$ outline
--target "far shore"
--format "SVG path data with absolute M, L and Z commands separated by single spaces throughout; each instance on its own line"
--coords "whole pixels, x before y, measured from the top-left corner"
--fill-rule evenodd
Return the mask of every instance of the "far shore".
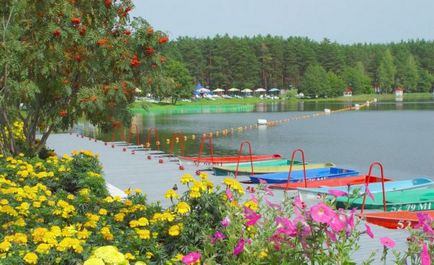
M 246 106 L 251 106 L 262 103 L 266 104 L 287 102 L 294 103 L 299 101 L 314 102 L 322 102 L 335 101 L 346 102 L 350 101 L 355 102 L 360 102 L 371 101 L 375 99 L 379 101 L 387 101 L 396 99 L 394 94 L 362 94 L 349 97 L 342 96 L 331 98 L 293 98 L 285 99 L 287 98 L 273 99 L 262 99 L 258 97 L 235 98 L 229 99 L 217 99 L 213 100 L 205 99 L 201 99 L 190 101 L 178 101 L 175 105 L 168 102 L 151 103 L 144 101 L 137 101 L 130 106 L 130 109 L 134 112 L 144 112 L 156 113 L 197 109 L 204 107 L 225 107 L 232 110 L 247 111 Z M 428 100 L 433 99 L 433 93 L 408 93 L 404 95 L 404 100 Z

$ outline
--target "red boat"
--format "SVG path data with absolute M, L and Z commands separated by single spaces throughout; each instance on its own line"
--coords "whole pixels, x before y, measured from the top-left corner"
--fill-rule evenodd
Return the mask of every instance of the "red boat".
M 328 179 L 320 180 L 313 180 L 309 181 L 309 180 L 305 183 L 304 181 L 288 183 L 284 183 L 272 185 L 269 186 L 269 188 L 280 189 L 289 189 L 306 188 L 304 187 L 311 188 L 327 187 L 340 186 L 353 185 L 362 184 L 366 183 L 368 176 L 364 175 L 360 175 L 362 176 L 357 176 L 337 178 Z M 374 176 L 369 176 L 368 182 L 370 183 L 381 182 L 381 178 Z M 384 181 L 389 181 L 392 179 L 385 178 Z
M 368 222 L 380 226 L 390 229 L 404 229 L 410 226 L 410 227 L 414 228 L 415 225 L 419 222 L 417 216 L 417 211 L 397 211 L 393 212 L 385 212 L 365 213 L 360 217 L 364 219 Z M 434 210 L 427 211 L 419 211 L 419 213 L 424 213 L 428 214 L 432 218 L 434 218 Z
M 255 155 L 249 156 L 251 155 L 239 156 L 212 156 L 194 157 L 180 156 L 179 158 L 182 160 L 191 161 L 197 163 L 216 164 L 235 163 L 240 162 L 260 161 L 269 160 L 273 160 L 282 159 L 281 155 L 277 154 L 273 154 L 271 155 Z

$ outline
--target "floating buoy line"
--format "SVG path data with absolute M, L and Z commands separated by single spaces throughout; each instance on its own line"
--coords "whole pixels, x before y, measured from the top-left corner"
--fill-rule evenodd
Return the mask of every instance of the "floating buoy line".
M 268 121 L 261 119 L 261 123 L 249 124 L 233 128 L 227 128 L 219 130 L 205 132 L 201 134 L 183 134 L 181 131 L 173 133 L 171 138 L 167 138 L 162 142 L 170 147 L 170 154 L 173 154 L 174 145 L 176 144 L 180 145 L 181 152 L 184 153 L 184 143 L 188 141 L 194 141 L 197 139 L 213 138 L 231 136 L 235 134 L 240 134 L 262 126 L 272 127 L 288 123 L 292 121 L 304 120 L 323 116 L 327 116 L 336 113 L 357 110 L 370 106 L 370 103 L 377 102 L 376 98 L 372 101 L 367 101 L 363 104 L 354 104 L 356 105 L 334 110 L 326 109 L 322 112 L 318 112 L 310 114 L 299 115 L 284 119 Z M 157 128 L 151 128 L 147 129 L 147 136 L 141 144 L 140 137 L 140 133 L 137 126 L 134 123 L 128 131 L 128 135 L 125 134 L 125 128 L 119 128 L 119 133 L 121 141 L 128 143 L 132 143 L 133 129 L 135 130 L 136 145 L 146 148 L 151 148 L 153 145 L 159 151 L 162 144 Z M 88 136 L 93 135 L 93 138 L 96 138 L 96 128 L 91 128 L 87 133 L 85 128 L 83 128 L 83 134 Z M 114 129 L 111 136 L 111 142 L 114 143 L 116 139 Z M 114 148 L 113 143 L 112 146 Z

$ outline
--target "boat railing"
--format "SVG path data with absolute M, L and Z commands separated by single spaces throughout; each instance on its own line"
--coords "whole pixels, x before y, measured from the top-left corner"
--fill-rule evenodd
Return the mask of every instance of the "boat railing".
M 369 180 L 372 176 L 372 170 L 374 166 L 378 166 L 380 170 L 382 186 L 383 202 L 383 207 L 385 212 L 386 210 L 386 199 L 385 188 L 384 181 L 385 183 L 384 176 L 384 172 L 383 165 L 379 162 L 372 162 L 369 168 L 368 174 L 365 178 L 365 190 L 363 198 L 363 200 L 361 208 L 361 214 L 363 214 L 364 209 L 366 201 L 366 196 L 368 195 L 369 189 L 369 184 L 370 184 Z
M 151 143 L 152 137 L 154 137 L 156 146 L 157 151 L 158 150 L 160 150 L 160 143 L 159 136 L 157 128 L 149 128 L 147 132 L 147 139 L 145 144 L 145 148 L 151 148 Z
M 175 144 L 179 142 L 180 146 L 180 155 L 183 156 L 184 156 L 184 139 L 181 131 L 179 132 L 174 132 L 172 135 L 172 137 L 170 143 L 169 156 L 174 156 L 174 150 Z
M 306 169 L 305 164 L 306 166 L 305 160 L 305 156 L 304 151 L 300 148 L 296 149 L 292 152 L 290 163 L 290 167 L 288 173 L 287 182 L 285 190 L 288 190 L 289 188 L 290 179 L 293 167 L 295 156 L 298 152 L 301 153 L 303 166 L 304 178 L 305 188 L 307 188 L 307 178 Z
M 201 138 L 201 142 L 199 148 L 199 152 L 197 160 L 195 162 L 196 166 L 199 166 L 203 152 L 204 147 L 205 143 L 205 140 L 208 139 L 209 153 L 210 151 L 211 164 L 214 165 L 214 150 L 213 139 L 212 135 L 207 136 L 206 134 L 203 134 Z
M 234 178 L 237 179 L 239 168 L 239 166 L 241 158 L 244 145 L 248 145 L 249 151 L 250 160 L 251 166 L 251 175 L 254 176 L 253 160 L 252 153 L 252 146 L 250 142 L 246 140 L 240 143 L 240 147 L 238 156 L 236 169 Z
M 133 124 L 129 129 L 127 141 L 128 145 L 129 144 L 131 143 L 132 131 L 133 126 L 135 128 L 136 140 L 136 145 L 140 145 L 140 135 L 138 130 L 138 126 L 135 124 Z

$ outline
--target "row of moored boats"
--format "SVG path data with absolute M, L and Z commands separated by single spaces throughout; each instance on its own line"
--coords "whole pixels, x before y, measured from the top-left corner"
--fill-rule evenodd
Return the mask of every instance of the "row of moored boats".
M 368 174 L 362 174 L 355 170 L 341 168 L 332 163 L 306 163 L 284 159 L 279 154 L 269 155 L 225 156 L 215 157 L 181 157 L 181 159 L 193 161 L 197 163 L 206 163 L 211 165 L 215 175 L 222 176 L 235 176 L 244 175 L 248 177 L 251 183 L 263 183 L 274 189 L 297 190 L 302 200 L 309 204 L 321 200 L 334 198 L 338 207 L 345 207 L 362 209 L 383 210 L 382 212 L 364 212 L 363 217 L 369 222 L 389 228 L 402 228 L 408 226 L 414 226 L 418 220 L 418 214 L 422 213 L 427 214 L 434 219 L 434 181 L 427 177 L 419 177 L 402 180 L 395 180 L 381 176 L 371 176 L 372 164 Z M 382 164 L 375 163 L 382 170 Z M 335 199 L 336 194 L 340 195 Z

